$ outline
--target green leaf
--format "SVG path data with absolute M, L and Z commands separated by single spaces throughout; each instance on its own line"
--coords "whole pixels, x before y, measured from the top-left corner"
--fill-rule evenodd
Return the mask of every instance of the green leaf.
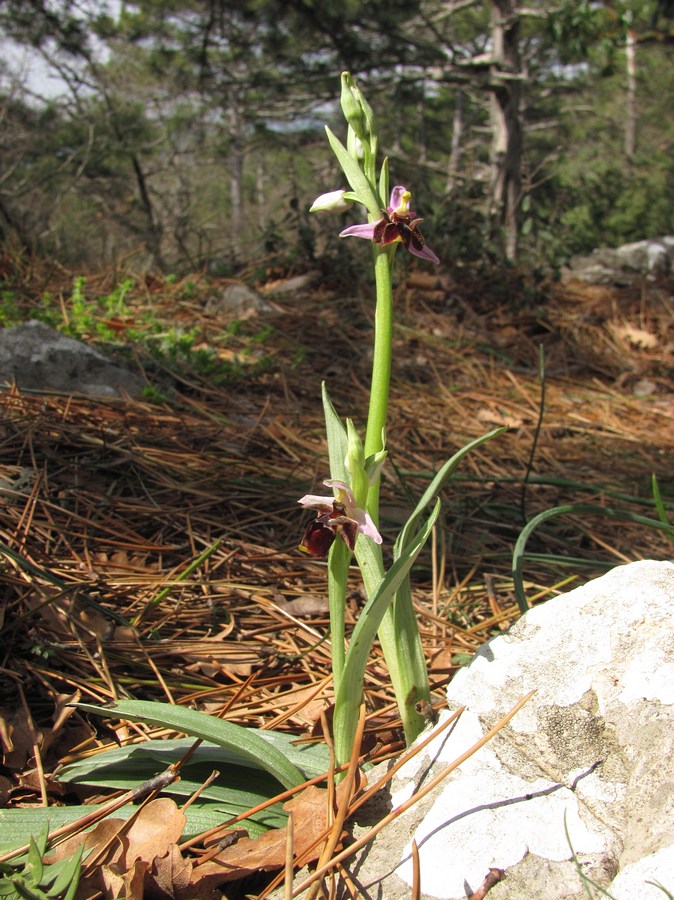
M 435 476 L 417 504 L 400 533 L 395 543 L 394 552 L 394 557 L 398 557 L 411 539 L 419 519 L 428 505 L 435 500 L 465 456 L 478 446 L 507 431 L 507 427 L 499 427 L 486 434 L 481 436 L 467 444 L 454 454 L 442 467 Z
M 342 422 L 331 401 L 325 383 L 322 383 L 322 397 L 326 427 L 326 434 L 328 445 L 330 470 L 331 478 L 348 483 L 349 479 L 346 467 L 346 459 L 348 447 L 348 436 L 346 428 Z
M 216 778 L 204 788 L 204 784 L 214 771 L 212 765 L 185 765 L 181 772 L 181 779 L 161 789 L 163 795 L 175 798 L 178 803 L 201 790 L 198 802 L 205 809 L 210 806 L 219 810 L 224 818 L 230 818 L 242 814 L 275 796 L 282 790 L 277 780 L 264 771 L 226 764 Z M 157 775 L 162 768 L 158 762 L 150 757 L 132 758 L 115 764 L 101 765 L 100 772 L 77 778 L 75 783 L 118 791 L 132 790 Z M 279 803 L 249 818 L 262 831 L 285 824 L 286 816 Z
M 51 897 L 58 897 L 65 893 L 64 900 L 75 895 L 78 886 L 81 870 L 81 863 L 84 850 L 83 843 L 73 856 L 48 866 L 48 880 L 46 884 L 52 884 L 48 892 Z
M 18 896 L 24 900 L 49 900 L 48 896 L 39 887 L 35 885 L 29 880 L 20 875 L 16 875 L 6 878 L 13 886 Z
M 28 860 L 25 867 L 25 872 L 37 886 L 42 879 L 43 874 L 42 853 L 32 834 L 29 843 Z M 43 827 L 40 834 L 40 842 L 46 847 L 46 837 L 48 830 Z M 44 834 L 44 841 L 41 839 Z
M 276 779 L 236 752 L 208 743 L 201 743 L 181 770 L 181 779 L 165 788 L 162 794 L 181 798 L 190 796 L 201 788 L 214 769 L 220 773 L 201 793 L 199 800 L 206 807 L 209 803 L 221 810 L 224 819 L 244 813 L 276 795 L 280 789 Z M 58 778 L 61 782 L 108 788 L 117 791 L 131 790 L 181 760 L 194 743 L 191 739 L 149 740 L 148 741 L 110 749 L 70 764 L 59 770 Z M 321 775 L 329 769 L 329 752 L 324 744 L 293 745 L 294 736 L 268 731 L 259 731 L 260 736 L 274 744 L 294 762 L 307 779 Z M 249 822 L 259 834 L 270 828 L 283 826 L 288 819 L 280 803 L 249 818 L 244 826 L 249 830 Z
M 345 613 L 347 580 L 352 554 L 344 542 L 339 538 L 330 549 L 328 564 L 328 592 L 330 608 L 330 634 L 332 646 L 332 658 L 333 683 L 336 692 L 340 684 L 344 665 Z M 349 474 L 346 467 L 346 460 L 348 449 L 348 433 L 332 404 L 325 383 L 322 383 L 322 395 L 329 455 L 329 462 L 331 478 L 349 483 Z
M 14 900 L 20 897 L 11 881 L 4 877 L 0 877 L 0 897 L 4 900 Z
M 330 637 L 332 652 L 332 670 L 334 691 L 337 692 L 341 681 L 345 657 L 345 616 L 348 575 L 352 557 L 351 551 L 343 540 L 337 539 L 330 549 L 328 561 L 328 592 L 330 611 Z
M 148 701 L 122 700 L 104 708 L 89 704 L 75 704 L 79 708 L 100 716 L 115 717 L 154 724 L 237 751 L 243 757 L 257 764 L 271 774 L 286 788 L 297 786 L 305 780 L 297 767 L 293 765 L 281 751 L 260 737 L 258 732 L 219 719 L 197 710 L 170 704 Z
M 379 179 L 379 187 L 380 201 L 383 208 L 388 204 L 389 198 L 389 174 L 388 157 L 385 157 L 382 163 Z
M 86 816 L 90 815 L 95 808 L 91 805 L 79 805 L 79 806 L 20 809 L 0 809 L 0 851 L 4 854 L 27 844 L 33 834 L 47 822 L 52 830 L 71 824 Z M 182 837 L 187 840 L 219 826 L 232 816 L 227 808 L 216 802 L 201 803 L 195 802 L 184 811 L 187 821 Z M 131 803 L 114 811 L 108 818 L 127 819 L 139 808 Z M 242 825 L 249 833 L 251 837 L 255 837 L 267 831 L 269 826 L 260 826 L 259 822 L 255 823 L 246 820 Z
M 531 519 L 522 530 L 514 547 L 512 561 L 512 574 L 516 599 L 521 613 L 527 613 L 529 605 L 524 588 L 523 565 L 526 544 L 533 531 L 541 524 L 549 519 L 562 515 L 573 514 L 593 515 L 632 522 L 651 528 L 665 531 L 670 537 L 674 536 L 674 525 L 625 511 L 604 507 L 599 507 L 587 504 L 566 504 L 546 510 Z
M 652 491 L 656 509 L 659 520 L 666 526 L 670 525 L 665 506 L 663 502 L 656 475 L 652 474 Z M 674 544 L 674 532 L 668 532 L 669 540 Z
M 97 779 L 102 769 L 116 767 L 128 774 L 127 766 L 144 766 L 142 777 L 151 777 L 181 759 L 195 742 L 189 738 L 160 740 L 155 739 L 121 747 L 114 746 L 104 752 L 78 760 L 59 769 L 57 773 L 58 780 L 63 782 L 102 785 L 106 783 Z M 294 735 L 260 729 L 257 734 L 263 740 L 278 750 L 301 771 L 304 778 L 312 778 L 326 772 L 329 766 L 329 752 L 324 744 L 296 744 L 297 739 Z M 192 766 L 223 770 L 233 767 L 261 768 L 257 761 L 243 755 L 238 750 L 204 741 L 196 749 L 183 769 L 182 775 Z M 135 778 L 134 787 L 139 782 Z
M 367 209 L 373 219 L 378 220 L 381 216 L 381 210 L 371 184 L 360 168 L 358 164 L 331 130 L 326 125 L 326 133 L 332 149 L 353 191 L 357 195 L 359 200 Z

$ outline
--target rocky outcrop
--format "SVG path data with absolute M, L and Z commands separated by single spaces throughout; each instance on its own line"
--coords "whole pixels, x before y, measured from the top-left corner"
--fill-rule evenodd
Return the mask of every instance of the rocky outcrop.
M 630 284 L 642 277 L 646 277 L 653 280 L 669 276 L 674 263 L 674 236 L 663 237 L 630 243 L 617 248 L 597 248 L 590 256 L 574 256 L 561 274 L 564 281 L 582 281 L 594 284 L 611 284 L 619 286 Z
M 580 588 L 531 610 L 507 633 L 485 644 L 470 665 L 456 676 L 447 690 L 450 711 L 466 706 L 455 728 L 413 759 L 397 774 L 390 798 L 396 808 L 435 773 L 469 749 L 528 691 L 537 691 L 506 727 L 455 771 L 431 795 L 383 830 L 352 868 L 365 898 L 408 898 L 413 880 L 411 841 L 415 838 L 421 859 L 421 897 L 463 900 L 479 889 L 491 869 L 503 870 L 503 877 L 488 893 L 489 900 L 585 898 L 582 877 L 590 878 L 617 900 L 659 900 L 663 895 L 654 882 L 674 892 L 674 563 L 644 561 L 622 566 Z
M 0 385 L 15 383 L 20 389 L 72 393 L 103 397 L 111 397 L 124 395 L 137 396 L 141 393 L 144 383 L 140 377 L 126 369 L 117 365 L 101 353 L 79 341 L 66 336 L 38 321 L 32 320 L 24 324 L 4 329 L 0 333 Z

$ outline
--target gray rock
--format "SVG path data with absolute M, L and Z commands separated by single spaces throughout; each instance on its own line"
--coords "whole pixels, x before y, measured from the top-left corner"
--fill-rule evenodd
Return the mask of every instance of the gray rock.
M 104 397 L 112 397 L 126 394 L 139 396 L 143 387 L 143 380 L 131 372 L 115 364 L 100 352 L 78 341 L 63 335 L 41 322 L 32 320 L 27 323 L 0 331 L 0 384 L 15 382 L 20 389 L 54 391 Z
M 205 314 L 214 316 L 219 315 L 240 319 L 244 319 L 261 314 L 277 312 L 277 308 L 253 289 L 242 283 L 237 282 L 225 285 L 219 293 L 209 298 L 205 307 Z
M 587 897 L 571 853 L 571 845 L 583 872 L 617 900 L 661 900 L 663 893 L 647 881 L 657 882 L 674 892 L 674 628 L 674 563 L 643 561 L 616 568 L 604 576 L 531 610 L 508 632 L 485 644 L 471 664 L 457 675 L 448 688 L 449 710 L 466 707 L 452 733 L 443 735 L 400 770 L 394 781 L 390 803 L 395 809 L 432 775 L 467 751 L 528 691 L 537 691 L 509 724 L 416 806 L 385 828 L 352 867 L 365 898 L 408 898 L 413 880 L 411 842 L 414 837 L 420 850 L 422 898 L 462 900 L 478 889 L 491 867 L 505 870 L 505 876 L 488 894 L 490 900 L 557 900 Z
M 674 261 L 674 236 L 665 236 L 649 240 L 644 240 L 623 245 L 617 248 L 597 248 L 590 256 L 578 256 L 571 259 L 568 266 L 563 272 L 563 281 L 577 280 L 597 284 L 609 284 L 624 285 L 632 283 L 638 276 L 653 279 L 665 277 L 671 272 Z

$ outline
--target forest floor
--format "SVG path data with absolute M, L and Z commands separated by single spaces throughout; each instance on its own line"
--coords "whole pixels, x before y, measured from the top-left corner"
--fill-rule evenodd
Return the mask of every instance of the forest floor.
M 328 473 L 320 394 L 324 379 L 338 411 L 362 426 L 367 405 L 373 308 L 369 296 L 350 295 L 344 285 L 289 297 L 261 284 L 277 311 L 233 323 L 204 311 L 218 286 L 197 277 L 173 283 L 146 280 L 126 297 L 125 315 L 108 323 L 122 338 L 148 311 L 172 335 L 188 333 L 192 340 L 182 356 L 151 356 L 137 343 L 131 352 L 148 385 L 147 398 L 111 400 L 4 390 L 0 396 L 0 542 L 11 551 L 0 567 L 0 714 L 3 757 L 0 773 L 0 809 L 67 804 L 74 794 L 53 776 L 58 765 L 135 734 L 129 725 L 100 724 L 67 706 L 74 700 L 102 704 L 124 697 L 192 705 L 240 725 L 318 736 L 322 712 L 332 703 L 325 561 L 305 557 L 296 549 L 307 518 L 296 502 L 305 492 L 317 492 Z M 499 425 L 508 431 L 466 457 L 443 497 L 442 522 L 414 571 L 414 599 L 438 708 L 443 705 L 443 687 L 483 642 L 518 618 L 512 571 L 513 548 L 524 524 L 537 514 L 565 503 L 585 507 L 547 521 L 530 536 L 524 561 L 524 586 L 529 603 L 540 602 L 630 560 L 672 557 L 667 533 L 634 520 L 635 515 L 658 519 L 652 481 L 654 474 L 671 521 L 674 516 L 674 476 L 671 465 L 674 430 L 674 318 L 670 284 L 641 282 L 622 288 L 558 283 L 527 294 L 524 284 L 411 274 L 397 290 L 388 460 L 383 473 L 382 534 L 388 547 L 438 466 L 465 444 Z M 394 752 L 402 746 L 393 696 L 380 650 L 376 647 L 367 670 L 365 753 Z M 348 600 L 347 633 L 365 600 L 355 571 Z M 103 276 L 87 280 L 88 291 L 110 290 Z M 111 609 L 127 624 L 109 619 Z

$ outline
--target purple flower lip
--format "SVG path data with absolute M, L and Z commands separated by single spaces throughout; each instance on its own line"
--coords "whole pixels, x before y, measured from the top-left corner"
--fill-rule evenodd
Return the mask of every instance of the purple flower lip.
M 340 233 L 340 237 L 354 236 L 370 240 L 382 246 L 386 246 L 400 241 L 406 250 L 416 256 L 438 265 L 440 260 L 427 244 L 419 228 L 422 220 L 409 206 L 411 194 L 404 186 L 398 185 L 393 188 L 387 209 L 382 211 L 384 216 L 376 222 L 359 224 L 347 227 Z
M 348 485 L 341 481 L 328 479 L 323 482 L 325 486 L 337 489 L 337 496 L 306 495 L 298 501 L 303 506 L 317 510 L 317 517 L 309 523 L 299 546 L 299 550 L 316 557 L 325 557 L 337 535 L 341 536 L 351 551 L 355 550 L 355 545 L 358 534 L 362 534 L 381 544 L 382 538 L 369 514 L 357 506 L 354 496 Z

